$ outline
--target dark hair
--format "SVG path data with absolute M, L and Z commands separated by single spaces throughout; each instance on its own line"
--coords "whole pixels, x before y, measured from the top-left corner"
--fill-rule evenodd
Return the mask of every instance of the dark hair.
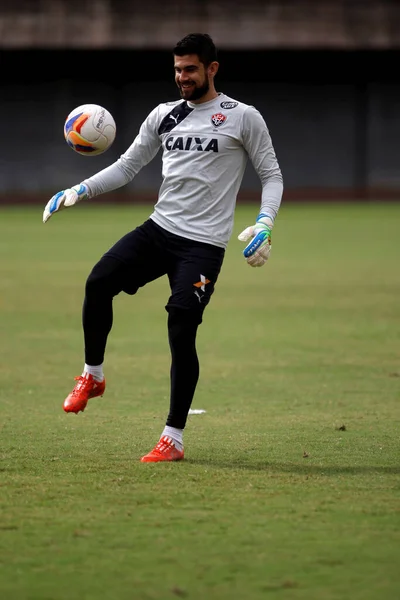
M 173 50 L 173 54 L 177 56 L 183 56 L 189 54 L 196 54 L 201 62 L 207 67 L 213 62 L 217 60 L 217 50 L 212 39 L 208 34 L 196 33 L 189 34 L 179 41 Z

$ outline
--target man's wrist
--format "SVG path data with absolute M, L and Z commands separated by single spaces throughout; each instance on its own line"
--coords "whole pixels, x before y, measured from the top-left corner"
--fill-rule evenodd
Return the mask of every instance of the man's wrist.
M 90 197 L 90 194 L 88 185 L 84 183 L 82 183 L 75 185 L 72 189 L 76 192 L 79 201 L 84 200 Z
M 272 230 L 274 222 L 271 216 L 265 213 L 261 213 L 257 216 L 256 223 L 256 224 L 260 224 L 264 225 L 270 229 L 268 230 Z

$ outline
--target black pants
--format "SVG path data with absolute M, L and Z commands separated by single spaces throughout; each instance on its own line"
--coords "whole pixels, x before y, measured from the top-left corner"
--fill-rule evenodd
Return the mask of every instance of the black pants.
M 94 267 L 87 280 L 83 308 L 83 323 L 85 346 L 85 362 L 91 366 L 103 363 L 108 335 L 111 331 L 113 320 L 113 298 L 122 291 L 133 296 L 140 287 L 164 275 L 168 275 L 171 293 L 165 308 L 168 312 L 168 333 L 171 352 L 171 384 L 170 409 L 166 424 L 178 428 L 184 428 L 199 376 L 199 364 L 196 349 L 196 337 L 198 326 L 202 321 L 203 313 L 213 292 L 224 259 L 224 249 L 208 244 L 192 241 L 170 233 L 149 220 L 120 239 L 100 260 Z

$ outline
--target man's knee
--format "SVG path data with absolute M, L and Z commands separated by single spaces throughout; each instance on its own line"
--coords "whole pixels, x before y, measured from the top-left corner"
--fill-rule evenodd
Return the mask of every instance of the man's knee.
M 124 273 L 126 269 L 125 265 L 117 259 L 107 256 L 103 256 L 97 264 L 93 268 L 86 281 L 85 291 L 87 295 L 103 295 L 114 296 L 120 293 L 124 286 Z
M 168 328 L 169 336 L 171 341 L 178 339 L 183 336 L 191 336 L 195 337 L 198 327 L 202 320 L 202 314 L 198 311 L 171 306 L 167 306 L 168 318 Z

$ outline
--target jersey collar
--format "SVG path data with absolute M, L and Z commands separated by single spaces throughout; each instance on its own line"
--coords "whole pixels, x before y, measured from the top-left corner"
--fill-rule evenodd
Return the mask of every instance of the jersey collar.
M 199 104 L 196 104 L 189 101 L 187 101 L 187 104 L 190 108 L 198 110 L 203 109 L 207 109 L 217 102 L 220 102 L 224 94 L 219 92 L 217 97 L 207 102 Z

